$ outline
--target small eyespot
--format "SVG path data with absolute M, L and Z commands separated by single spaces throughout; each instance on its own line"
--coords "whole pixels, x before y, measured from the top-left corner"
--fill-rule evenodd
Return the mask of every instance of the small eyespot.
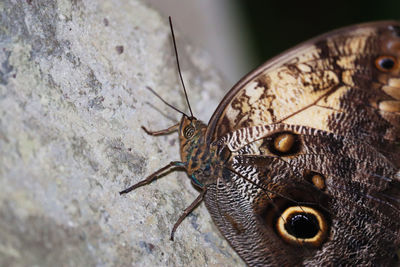
M 312 182 L 318 189 L 323 190 L 325 187 L 325 181 L 324 177 L 318 174 L 316 174 L 312 176 Z
M 317 188 L 320 190 L 324 190 L 326 186 L 325 181 L 325 177 L 321 174 L 314 172 L 310 171 L 306 171 L 304 175 L 305 180 L 306 180 L 311 183 Z
M 397 69 L 397 61 L 395 57 L 389 56 L 379 56 L 375 61 L 375 65 L 379 71 L 388 72 L 394 70 L 396 67 Z
M 274 134 L 266 140 L 268 140 L 268 149 L 269 149 L 271 153 L 281 156 L 286 156 L 296 154 L 300 149 L 300 141 L 299 136 L 295 134 L 290 132 L 282 132 Z
M 195 132 L 195 128 L 191 125 L 188 125 L 184 128 L 183 133 L 184 137 L 187 139 L 189 139 L 193 137 Z
M 326 239 L 328 232 L 328 224 L 322 213 L 313 208 L 305 206 L 293 206 L 286 209 L 278 219 L 276 227 L 278 233 L 284 241 L 294 245 L 308 245 L 314 247 L 319 247 Z
M 282 153 L 287 153 L 293 146 L 295 142 L 295 138 L 293 134 L 287 133 L 283 133 L 275 138 L 274 143 L 274 145 L 275 149 Z

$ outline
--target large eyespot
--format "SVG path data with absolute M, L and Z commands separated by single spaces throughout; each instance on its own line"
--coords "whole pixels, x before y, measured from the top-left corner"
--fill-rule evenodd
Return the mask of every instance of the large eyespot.
M 393 70 L 397 68 L 397 63 L 398 65 L 396 58 L 391 56 L 379 56 L 375 61 L 375 65 L 377 69 L 384 72 L 388 72 Z
M 288 243 L 296 245 L 308 245 L 314 247 L 319 247 L 326 238 L 327 237 L 328 227 L 327 222 L 322 213 L 313 208 L 305 206 L 293 206 L 287 208 L 278 219 L 276 225 L 276 229 L 279 235 Z
M 186 126 L 183 131 L 183 134 L 186 139 L 189 139 L 193 137 L 195 132 L 195 127 L 190 124 Z

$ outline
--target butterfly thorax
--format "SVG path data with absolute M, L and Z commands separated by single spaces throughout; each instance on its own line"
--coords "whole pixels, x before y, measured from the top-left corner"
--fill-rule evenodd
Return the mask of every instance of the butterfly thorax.
M 182 116 L 179 132 L 180 148 L 181 159 L 186 165 L 186 171 L 196 185 L 201 187 L 207 183 L 203 177 L 208 177 L 212 170 L 211 169 L 213 159 L 216 150 L 208 148 L 205 139 L 205 134 L 207 127 L 207 125 L 193 117 Z

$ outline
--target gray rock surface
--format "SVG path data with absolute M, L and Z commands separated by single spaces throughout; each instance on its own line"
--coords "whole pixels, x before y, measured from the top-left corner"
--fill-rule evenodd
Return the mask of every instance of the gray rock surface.
M 177 135 L 158 137 L 147 136 L 139 127 L 144 125 L 152 129 L 162 129 L 171 125 L 181 117 L 164 105 L 144 87 L 150 86 L 175 106 L 186 109 L 176 70 L 167 19 L 139 1 L 125 0 L 92 1 L 86 0 L 32 0 L 20 1 L 6 0 L 0 2 L 0 266 L 231 266 L 244 264 L 218 232 L 203 203 L 179 227 L 173 243 L 169 239 L 170 229 L 183 211 L 199 194 L 191 185 L 185 173 L 172 173 L 148 186 L 121 197 L 118 192 L 171 161 L 179 159 Z M 178 34 L 178 47 L 193 109 L 198 117 L 207 121 L 226 89 L 206 54 L 183 42 L 184 37 Z

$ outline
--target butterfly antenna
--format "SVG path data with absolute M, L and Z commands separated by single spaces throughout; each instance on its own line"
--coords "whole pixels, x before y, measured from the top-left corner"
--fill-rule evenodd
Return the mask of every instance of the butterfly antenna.
M 149 90 L 156 96 L 165 104 L 176 111 L 187 117 L 189 117 L 189 116 L 175 107 L 167 102 L 159 95 L 150 87 L 148 86 L 145 87 Z
M 178 54 L 175 37 L 173 28 L 171 16 L 169 16 L 169 21 L 172 37 L 175 53 L 175 55 L 177 63 L 178 71 L 182 86 L 183 86 L 183 88 L 185 96 L 189 109 L 191 116 L 192 117 L 193 117 L 193 113 L 189 102 L 187 93 L 184 82 L 182 76 L 179 61 Z

